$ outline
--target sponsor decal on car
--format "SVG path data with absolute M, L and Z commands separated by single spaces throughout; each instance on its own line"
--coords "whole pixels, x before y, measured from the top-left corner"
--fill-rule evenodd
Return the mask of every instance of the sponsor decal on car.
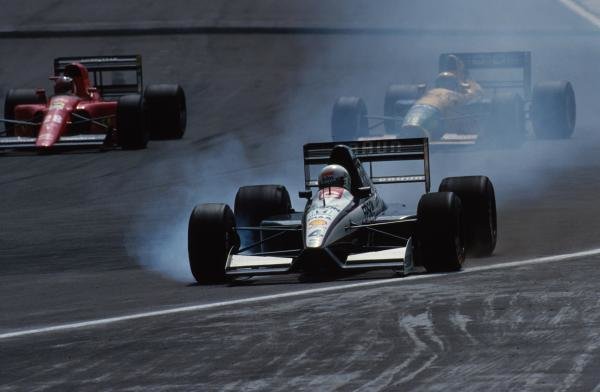
M 376 210 L 377 206 L 375 202 L 371 199 L 362 205 L 361 208 L 365 217 L 368 218 L 374 218 L 376 215 Z
M 320 182 L 321 186 L 334 186 L 336 182 L 335 172 L 332 170 L 327 170 L 329 171 L 325 171 L 320 174 Z
M 318 229 L 309 230 L 306 236 L 306 243 L 307 247 L 317 247 L 321 245 L 323 241 L 325 234 L 326 230 L 322 228 L 316 228 Z
M 65 105 L 65 103 L 64 101 L 59 99 L 54 99 L 56 100 L 53 100 L 49 108 L 49 110 L 60 110 L 64 109 Z
M 333 205 L 329 204 L 323 209 L 314 210 L 313 215 L 331 216 L 332 214 L 336 214 L 341 211 L 341 209 Z
M 315 237 L 322 236 L 324 235 L 324 231 L 321 229 L 318 229 L 310 231 L 307 237 Z
M 329 217 L 318 217 L 320 218 L 313 219 L 308 222 L 308 227 L 322 226 L 326 226 L 331 218 Z

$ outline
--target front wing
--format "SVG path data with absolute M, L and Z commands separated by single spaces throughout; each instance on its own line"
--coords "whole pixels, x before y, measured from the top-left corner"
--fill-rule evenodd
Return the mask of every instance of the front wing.
M 52 149 L 68 149 L 73 148 L 100 147 L 106 145 L 107 135 L 105 134 L 87 134 L 83 135 L 62 136 L 59 141 L 52 146 Z M 36 138 L 30 137 L 24 137 L 0 137 L 0 150 L 36 150 L 40 148 L 36 144 Z
M 382 269 L 391 269 L 400 271 L 404 274 L 412 273 L 414 267 L 412 251 L 412 241 L 409 239 L 405 247 L 392 248 L 380 250 L 352 253 L 347 256 L 345 260 L 341 260 L 332 253 L 328 249 L 324 249 L 335 263 L 340 271 L 364 271 Z M 230 253 L 226 263 L 226 275 L 231 276 L 245 276 L 264 275 L 285 274 L 297 272 L 298 270 L 296 263 L 298 259 L 293 257 L 262 256 L 234 254 Z

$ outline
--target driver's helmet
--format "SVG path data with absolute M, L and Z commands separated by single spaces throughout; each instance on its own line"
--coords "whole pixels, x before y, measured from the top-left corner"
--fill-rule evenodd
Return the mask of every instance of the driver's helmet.
M 459 72 L 461 67 L 460 66 L 461 62 L 457 56 L 453 54 L 449 54 L 451 55 L 446 56 L 444 64 L 443 71 L 445 71 L 457 73 Z
M 331 164 L 324 167 L 319 175 L 318 180 L 318 185 L 320 189 L 331 187 L 339 187 L 344 188 L 349 191 L 351 190 L 351 185 L 350 176 L 347 170 L 343 166 L 335 164 Z
M 441 88 L 446 89 L 458 92 L 460 89 L 460 82 L 458 78 L 454 73 L 445 71 L 440 73 L 437 77 L 435 81 L 435 88 Z
M 64 76 L 59 76 L 55 81 L 54 90 L 56 95 L 61 94 L 70 94 L 74 92 L 74 83 L 72 78 L 67 76 L 62 75 Z

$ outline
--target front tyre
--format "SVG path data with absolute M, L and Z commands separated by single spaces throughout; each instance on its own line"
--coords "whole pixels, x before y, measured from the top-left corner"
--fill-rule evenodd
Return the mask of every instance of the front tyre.
M 466 176 L 462 177 L 450 177 L 443 179 L 438 190 L 441 192 L 452 192 L 460 198 L 463 211 L 463 216 L 465 227 L 465 239 L 467 248 L 467 252 L 470 256 L 483 257 L 490 256 L 493 252 L 495 248 L 497 240 L 497 218 L 495 194 L 494 188 L 490 179 L 485 176 Z
M 188 253 L 191 272 L 198 283 L 207 284 L 221 283 L 225 281 L 225 266 L 230 249 L 239 245 L 239 240 L 235 230 L 236 224 L 234 215 L 229 206 L 225 204 L 211 203 L 207 204 L 200 204 L 195 207 L 190 217 L 188 229 Z
M 570 82 L 566 81 L 550 81 L 536 84 L 533 88 L 531 114 L 533 127 L 536 137 L 542 139 L 565 139 L 570 138 L 574 131 L 576 120 L 576 103 L 574 90 Z
M 152 139 L 181 139 L 186 131 L 187 117 L 186 98 L 183 88 L 176 84 L 159 84 L 157 85 L 149 85 L 144 92 L 144 110 L 145 118 L 149 134 Z
M 526 137 L 525 118 L 525 105 L 523 100 L 519 94 L 507 92 L 499 92 L 492 98 L 491 107 L 491 111 L 487 126 L 486 134 L 488 141 L 495 147 L 517 147 L 524 143 Z
M 142 107 L 142 97 L 138 94 L 133 94 L 120 97 L 117 104 L 116 124 L 117 128 L 118 143 L 122 148 L 127 150 L 142 149 L 146 148 L 148 141 L 148 134 L 144 128 L 143 124 Z
M 236 195 L 235 200 L 234 208 L 237 224 L 242 227 L 245 226 L 258 227 L 264 219 L 275 216 L 289 214 L 292 209 L 290 197 L 286 188 L 282 185 L 253 185 L 240 187 Z M 260 231 L 256 230 L 245 230 L 242 235 L 245 246 L 260 241 L 261 235 Z M 275 246 L 278 241 L 284 241 L 288 236 L 282 236 L 281 238 L 262 244 L 261 248 L 264 249 Z M 273 231 L 266 234 L 275 234 Z M 254 251 L 259 249 L 257 245 Z
M 15 120 L 15 109 L 17 105 L 32 104 L 42 104 L 46 103 L 46 99 L 45 94 L 39 94 L 35 89 L 10 89 L 7 93 L 5 98 L 4 113 L 5 119 L 11 120 Z M 9 123 L 5 123 L 5 129 L 7 136 L 14 136 L 14 124 Z
M 465 248 L 462 225 L 462 209 L 460 199 L 453 192 L 438 192 L 423 195 L 419 202 L 417 212 L 416 247 L 417 261 L 424 266 L 427 272 L 447 272 L 460 270 L 465 260 Z

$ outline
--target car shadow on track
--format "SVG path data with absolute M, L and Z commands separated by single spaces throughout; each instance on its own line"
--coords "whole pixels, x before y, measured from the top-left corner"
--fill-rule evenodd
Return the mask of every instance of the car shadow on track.
M 342 282 L 355 282 L 372 281 L 395 278 L 401 279 L 403 276 L 409 276 L 394 272 L 371 271 L 358 274 L 330 276 L 307 276 L 300 274 L 291 274 L 283 276 L 259 276 L 244 278 L 236 278 L 224 283 L 211 284 L 208 286 L 223 286 L 232 287 L 255 286 L 268 286 L 285 285 L 308 284 L 317 284 Z M 205 286 L 207 285 L 195 282 L 187 285 L 187 287 Z M 423 271 L 419 271 L 409 275 L 411 276 L 427 274 Z

